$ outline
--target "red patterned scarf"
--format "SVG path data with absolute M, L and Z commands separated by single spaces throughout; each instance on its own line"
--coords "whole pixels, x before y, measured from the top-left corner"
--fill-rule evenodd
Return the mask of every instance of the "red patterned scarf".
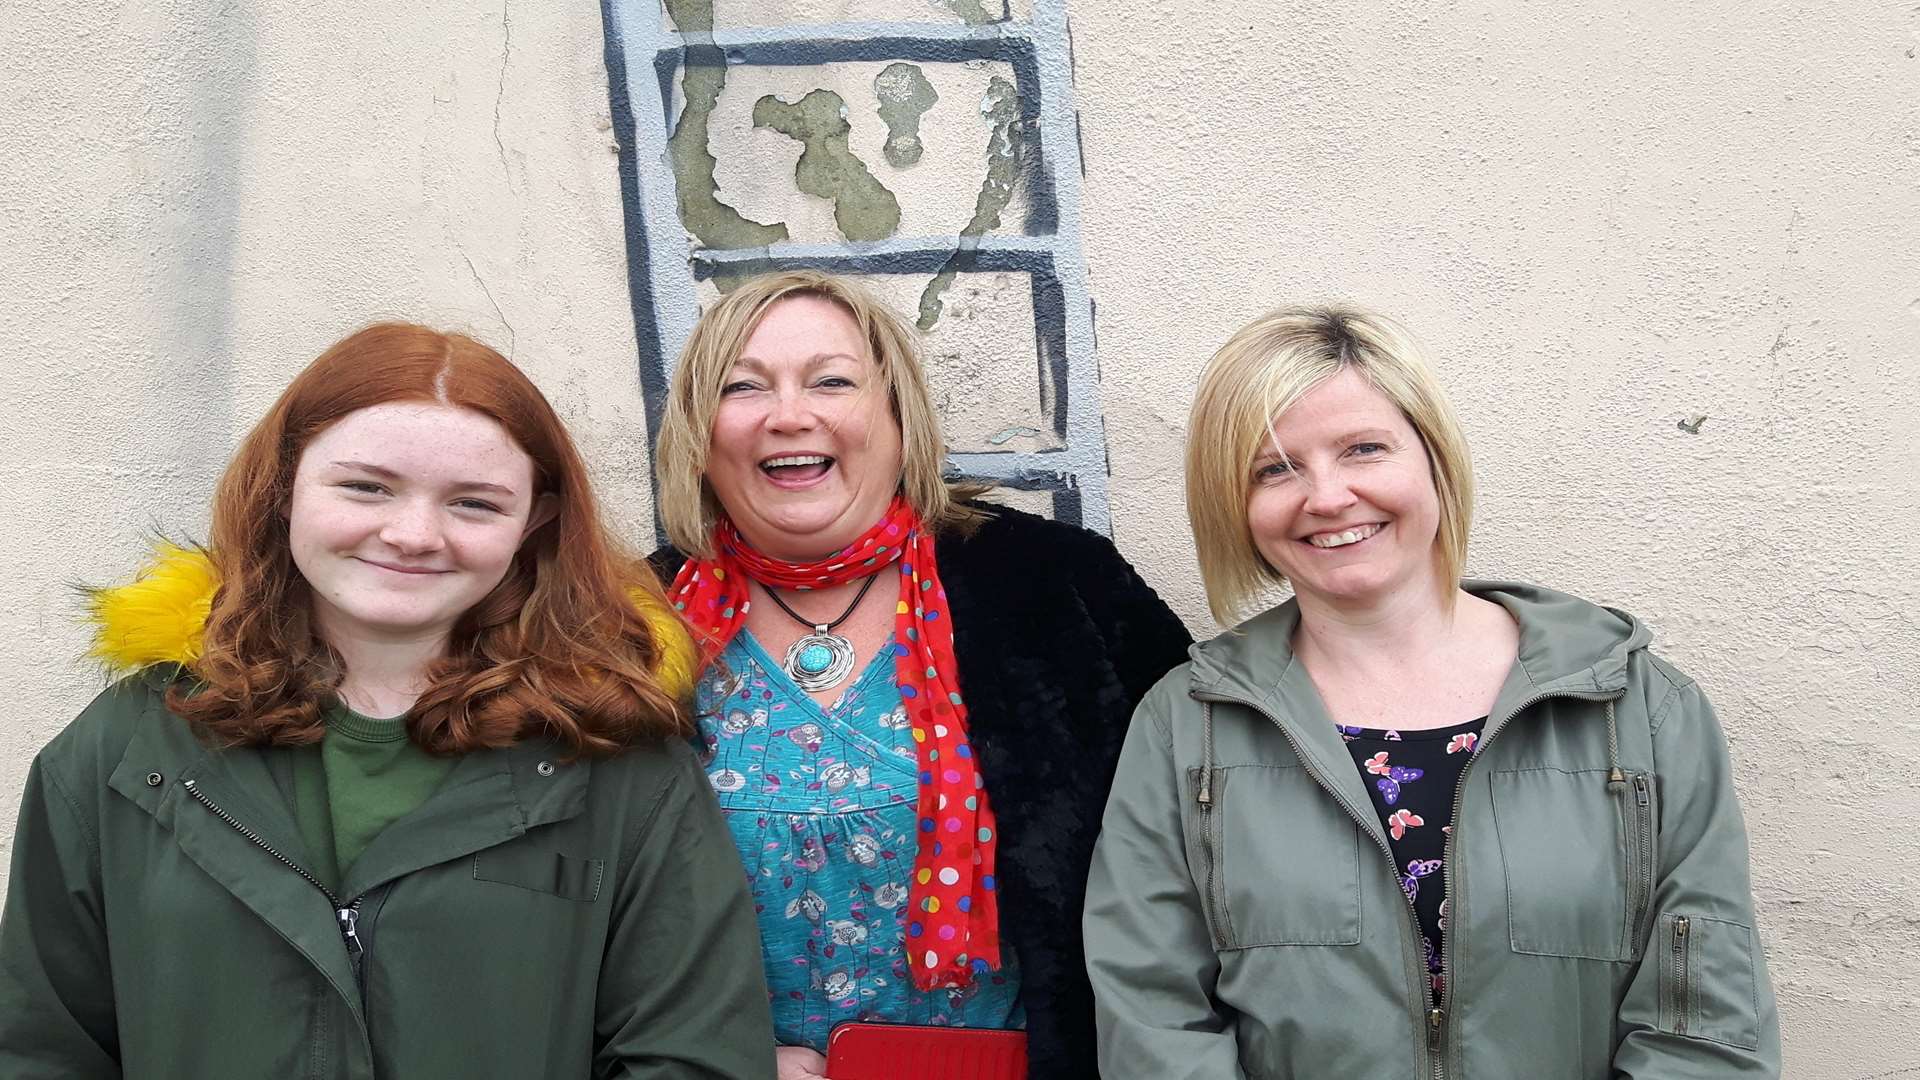
M 906 941 L 914 985 L 922 990 L 966 985 L 974 974 L 1001 967 L 995 871 L 996 825 L 967 735 L 967 710 L 961 697 L 946 594 L 936 571 L 934 539 L 903 498 L 896 497 L 881 520 L 849 546 L 816 563 L 791 563 L 768 558 L 752 548 L 724 517 L 714 531 L 714 559 L 686 561 L 668 593 L 700 640 L 703 663 L 711 663 L 743 625 L 750 606 L 747 577 L 767 587 L 800 591 L 841 585 L 879 572 L 898 561 L 900 584 L 893 645 L 898 689 L 907 709 L 918 756 L 918 839 Z

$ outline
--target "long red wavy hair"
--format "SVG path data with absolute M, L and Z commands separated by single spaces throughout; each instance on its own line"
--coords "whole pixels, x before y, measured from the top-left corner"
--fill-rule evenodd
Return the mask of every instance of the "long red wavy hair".
M 429 673 L 430 684 L 409 713 L 410 738 L 429 752 L 453 754 L 549 735 L 574 755 L 604 756 L 639 741 L 692 733 L 687 710 L 657 677 L 665 646 L 635 603 L 642 595 L 666 609 L 659 586 L 645 565 L 625 552 L 604 526 L 580 456 L 549 402 L 516 366 L 479 341 L 410 324 L 388 323 L 368 327 L 337 343 L 301 372 L 242 443 L 215 490 L 208 548 L 221 580 L 206 623 L 201 656 L 167 697 L 170 708 L 222 745 L 293 745 L 317 742 L 324 733 L 322 713 L 342 678 L 341 658 L 314 632 L 309 591 L 291 556 L 285 512 L 299 455 L 318 433 L 355 410 L 391 402 L 435 402 L 480 413 L 498 422 L 534 463 L 536 489 L 557 503 L 556 517 L 528 535 L 503 581 L 457 622 L 446 654 Z

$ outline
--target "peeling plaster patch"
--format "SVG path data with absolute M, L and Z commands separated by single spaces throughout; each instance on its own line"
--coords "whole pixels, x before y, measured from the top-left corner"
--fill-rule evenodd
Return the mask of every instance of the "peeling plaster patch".
M 1000 225 L 1001 215 L 1011 199 L 1019 178 L 1020 164 L 1019 104 L 1017 91 L 1010 81 L 996 75 L 990 82 L 981 104 L 981 114 L 992 126 L 987 152 L 987 173 L 977 198 L 973 217 L 959 234 L 964 238 L 983 236 Z M 954 279 L 956 270 L 951 261 L 930 283 L 919 300 L 917 326 L 923 332 L 930 331 L 940 318 L 943 308 L 941 297 Z
M 679 215 L 687 230 L 707 248 L 728 249 L 764 246 L 788 238 L 785 225 L 753 222 L 717 198 L 714 171 L 717 162 L 709 147 L 709 120 L 727 80 L 724 57 L 711 46 L 704 47 L 714 53 L 707 63 L 693 63 L 694 46 L 682 68 L 682 89 L 685 100 L 680 119 L 668 141 L 669 160 L 675 179 Z M 713 28 L 713 0 L 665 0 L 665 6 L 676 27 L 688 34 L 710 33 Z
M 1679 430 L 1691 435 L 1699 434 L 1701 427 L 1708 418 L 1705 414 L 1700 414 L 1678 421 L 1677 426 Z
M 795 170 L 796 182 L 801 192 L 833 200 L 835 223 L 849 241 L 877 241 L 893 234 L 900 223 L 900 207 L 896 198 L 848 147 L 850 128 L 843 99 L 834 91 L 813 90 L 796 103 L 784 102 L 774 95 L 764 96 L 754 104 L 753 125 L 770 128 L 803 143 L 804 148 Z
M 918 65 L 897 61 L 887 66 L 874 80 L 874 92 L 880 101 L 879 114 L 888 129 L 889 135 L 884 152 L 889 163 L 898 169 L 920 161 L 924 149 L 919 133 L 921 117 L 938 99 L 937 93 Z
M 995 6 L 1000 10 L 996 13 L 989 11 L 984 0 L 934 0 L 938 5 L 954 14 L 970 25 L 982 25 L 1005 21 L 1008 15 L 1004 0 Z

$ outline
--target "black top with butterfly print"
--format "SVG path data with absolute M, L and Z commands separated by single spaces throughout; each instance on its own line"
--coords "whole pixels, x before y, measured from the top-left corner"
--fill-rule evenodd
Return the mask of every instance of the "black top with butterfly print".
M 1466 763 L 1476 749 L 1486 717 L 1438 729 L 1401 731 L 1343 726 L 1339 728 L 1386 829 L 1402 887 L 1414 908 L 1436 1004 L 1443 991 L 1441 946 L 1446 925 L 1446 905 L 1443 863 L 1456 790 Z

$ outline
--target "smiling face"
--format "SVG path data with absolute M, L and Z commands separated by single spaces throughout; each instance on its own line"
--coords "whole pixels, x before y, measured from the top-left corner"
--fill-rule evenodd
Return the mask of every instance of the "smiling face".
M 748 338 L 725 381 L 713 424 L 704 478 L 735 527 L 761 554 L 790 561 L 813 561 L 848 546 L 880 518 L 901 485 L 902 439 L 882 377 L 853 318 L 838 304 L 818 296 L 795 295 L 772 304 Z
M 1440 587 L 1435 545 L 1440 513 L 1429 457 L 1416 431 L 1397 407 L 1350 368 L 1314 387 L 1272 424 L 1272 436 L 1254 460 L 1247 504 L 1248 526 L 1260 554 L 1290 582 L 1303 604 L 1361 611 L 1410 590 L 1434 590 Z
M 500 583 L 525 535 L 552 515 L 550 505 L 534 496 L 533 462 L 497 422 L 478 412 L 429 403 L 391 403 L 358 409 L 311 438 L 298 460 L 287 516 L 292 559 L 311 590 L 317 629 L 326 640 L 409 641 L 448 636 L 456 621 Z

